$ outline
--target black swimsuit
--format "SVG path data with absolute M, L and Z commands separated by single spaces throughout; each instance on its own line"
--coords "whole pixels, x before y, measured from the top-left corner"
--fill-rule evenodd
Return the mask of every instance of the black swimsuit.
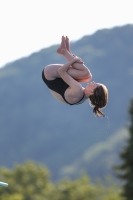
M 44 69 L 42 72 L 42 78 L 44 82 L 48 87 L 50 89 L 56 92 L 61 95 L 65 102 L 70 105 L 80 104 L 80 103 L 84 97 L 84 93 L 83 96 L 80 101 L 76 102 L 78 103 L 71 104 L 68 102 L 67 101 L 65 98 L 64 94 L 66 90 L 69 86 L 65 81 L 64 83 L 64 80 L 60 78 L 57 78 L 53 80 L 47 80 L 44 75 Z

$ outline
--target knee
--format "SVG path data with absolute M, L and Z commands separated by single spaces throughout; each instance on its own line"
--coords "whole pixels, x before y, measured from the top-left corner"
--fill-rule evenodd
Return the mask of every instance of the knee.
M 84 71 L 84 77 L 87 78 L 92 79 L 92 75 L 88 69 L 87 69 L 85 70 Z

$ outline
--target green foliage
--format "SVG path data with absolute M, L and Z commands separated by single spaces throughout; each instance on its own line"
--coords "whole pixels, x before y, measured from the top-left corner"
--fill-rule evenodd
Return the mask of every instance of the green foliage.
M 4 168 L 0 168 L 0 179 L 6 182 L 10 185 L 6 188 L 1 187 L 0 190 L 0 200 L 124 200 L 119 196 L 120 191 L 119 187 L 113 183 L 109 184 L 109 182 L 106 183 L 106 186 L 101 182 L 100 181 L 96 183 L 92 183 L 87 175 L 85 175 L 73 181 L 72 181 L 68 179 L 60 181 L 54 184 L 51 183 L 49 179 L 49 173 L 47 169 L 43 166 L 36 163 L 31 162 L 27 162 L 22 165 L 18 165 L 16 166 L 11 170 Z
M 120 166 L 116 166 L 115 168 L 117 171 L 117 175 L 120 179 L 124 180 L 124 183 L 122 195 L 127 198 L 126 199 L 126 200 L 130 200 L 133 199 L 133 98 L 131 101 L 131 104 L 129 108 L 129 112 L 130 124 L 128 129 L 129 131 L 129 138 L 127 142 L 127 144 L 125 148 L 123 148 L 122 152 L 120 154 L 120 158 L 121 158 L 123 162 Z
M 119 193 L 118 187 L 111 186 L 107 187 L 103 186 L 101 182 L 97 184 L 91 183 L 90 178 L 89 180 L 88 176 L 84 176 L 74 181 L 66 180 L 59 182 L 56 186 L 57 194 L 57 198 L 56 200 L 94 200 L 107 200 L 105 199 L 112 200 L 121 200 Z
M 47 196 L 47 194 L 52 187 L 52 186 L 49 182 L 49 174 L 48 170 L 44 167 L 40 165 L 38 165 L 32 162 L 27 162 L 24 164 L 15 166 L 13 170 L 11 170 L 3 168 L 0 169 L 0 179 L 1 179 L 9 184 L 8 188 L 0 188 L 0 194 L 1 200 L 7 200 L 5 199 L 16 200 L 31 200 L 36 199 L 34 200 L 39 200 L 41 196 Z

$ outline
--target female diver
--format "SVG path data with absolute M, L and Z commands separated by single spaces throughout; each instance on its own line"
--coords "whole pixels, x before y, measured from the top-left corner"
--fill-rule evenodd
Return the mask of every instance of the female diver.
M 57 50 L 57 52 L 66 58 L 67 62 L 66 64 L 51 64 L 47 66 L 43 69 L 42 76 L 43 80 L 50 90 L 53 96 L 58 100 L 64 103 L 71 105 L 77 105 L 82 103 L 86 101 L 85 100 L 89 99 L 90 105 L 94 107 L 93 109 L 93 113 L 98 116 L 105 116 L 100 109 L 101 109 L 106 106 L 106 105 L 108 101 L 108 91 L 105 85 L 99 83 L 91 82 L 92 76 L 90 71 L 84 64 L 82 60 L 78 57 L 71 53 L 69 41 L 69 39 L 66 35 L 66 37 L 62 36 L 62 39 L 61 44 Z M 88 83 L 87 83 L 85 88 L 79 83 L 81 82 L 90 82 Z

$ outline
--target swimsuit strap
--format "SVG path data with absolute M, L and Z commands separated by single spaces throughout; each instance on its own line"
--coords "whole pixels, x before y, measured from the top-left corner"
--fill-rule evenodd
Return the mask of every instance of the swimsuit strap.
M 70 105 L 81 104 L 80 101 L 82 101 L 84 97 L 84 93 L 83 96 L 77 103 L 72 104 L 70 103 L 65 99 L 64 95 L 63 94 L 63 99 L 64 99 L 66 103 Z

